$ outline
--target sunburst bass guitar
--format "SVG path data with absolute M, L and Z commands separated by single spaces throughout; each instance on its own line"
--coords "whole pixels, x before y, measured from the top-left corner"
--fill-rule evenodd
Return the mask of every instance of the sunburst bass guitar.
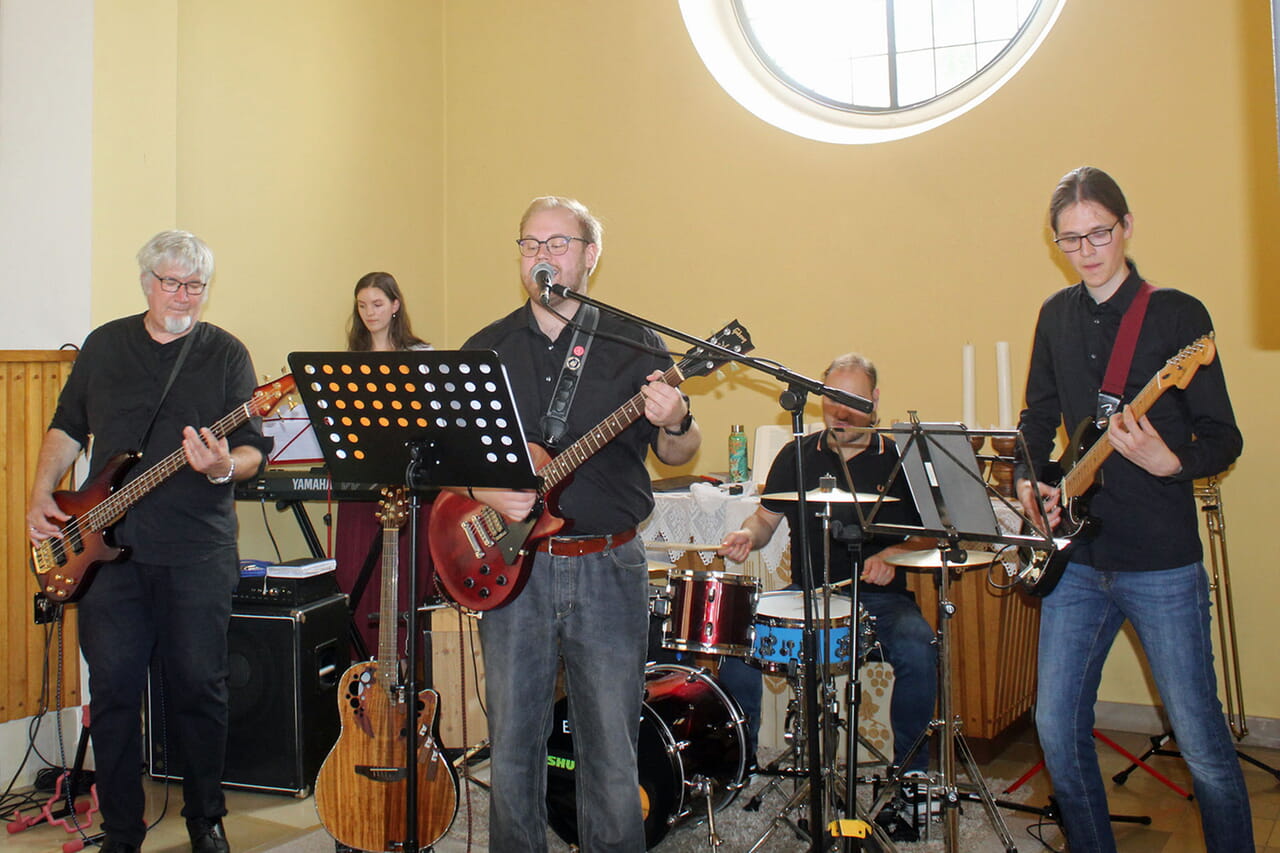
M 1088 501 L 1101 485 L 1099 469 L 1114 449 L 1107 437 L 1111 429 L 1100 430 L 1090 417 L 1079 424 L 1057 465 L 1065 472 L 1059 484 L 1062 511 L 1060 521 L 1054 531 L 1055 548 L 1042 550 L 1021 549 L 1024 566 L 1017 576 L 1025 590 L 1035 597 L 1046 597 L 1056 586 L 1068 562 L 1074 546 L 1091 535 L 1093 524 L 1088 513 Z M 1200 366 L 1210 364 L 1217 354 L 1213 334 L 1209 333 L 1186 346 L 1165 363 L 1128 405 L 1135 419 L 1144 416 L 1164 392 L 1175 387 L 1185 390 Z
M 53 494 L 54 502 L 72 518 L 61 525 L 61 536 L 47 539 L 31 549 L 31 566 L 41 592 L 57 602 L 74 602 L 85 593 L 99 566 L 122 558 L 126 550 L 110 542 L 110 528 L 146 495 L 188 465 L 184 450 L 179 448 L 121 488 L 122 480 L 142 456 L 135 450 L 114 455 L 94 479 L 78 491 L 58 491 Z M 265 416 L 296 388 L 293 377 L 286 375 L 256 388 L 253 397 L 209 427 L 215 437 L 224 438 L 254 417 Z
M 478 611 L 497 609 L 515 598 L 526 584 L 537 542 L 556 533 L 566 522 L 556 513 L 556 493 L 579 466 L 644 414 L 644 396 L 638 393 L 553 459 L 541 445 L 528 445 L 542 482 L 538 500 L 530 517 L 518 523 L 507 522 L 495 509 L 456 493 L 442 492 L 433 503 L 428 538 L 433 564 L 444 592 L 461 606 Z M 675 388 L 689 377 L 709 374 L 727 359 L 710 351 L 695 347 L 676 365 L 667 370 L 661 379 Z M 712 344 L 741 353 L 749 352 L 753 347 L 748 331 L 735 320 L 709 339 Z
M 450 763 L 443 756 L 433 735 L 439 698 L 434 689 L 419 690 L 415 702 L 409 701 L 398 675 L 398 615 L 399 531 L 408 516 L 406 490 L 385 488 L 379 510 L 382 527 L 382 573 L 377 659 L 354 664 L 344 673 L 339 688 L 340 737 L 320 768 L 315 785 L 315 805 L 323 826 L 337 842 L 364 851 L 403 850 L 407 827 L 407 789 L 410 771 L 416 775 L 416 839 L 420 848 L 428 848 L 447 832 L 456 814 L 457 781 Z M 416 760 L 410 761 L 407 749 L 407 725 L 416 725 Z

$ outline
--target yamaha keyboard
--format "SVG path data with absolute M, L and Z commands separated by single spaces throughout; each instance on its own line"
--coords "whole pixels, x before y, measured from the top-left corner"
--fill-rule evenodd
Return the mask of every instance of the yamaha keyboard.
M 327 501 L 331 499 L 339 501 L 378 501 L 380 494 L 381 484 L 332 481 L 326 468 L 314 467 L 309 470 L 285 469 L 268 469 L 259 477 L 237 483 L 235 489 L 235 499 L 248 501 Z

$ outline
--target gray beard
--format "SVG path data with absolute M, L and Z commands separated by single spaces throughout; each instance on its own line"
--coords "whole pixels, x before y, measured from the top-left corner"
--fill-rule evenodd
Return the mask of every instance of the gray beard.
M 186 332 L 190 327 L 192 323 L 192 319 L 190 315 L 175 316 L 169 315 L 164 316 L 164 323 L 165 329 L 168 333 L 177 335 Z

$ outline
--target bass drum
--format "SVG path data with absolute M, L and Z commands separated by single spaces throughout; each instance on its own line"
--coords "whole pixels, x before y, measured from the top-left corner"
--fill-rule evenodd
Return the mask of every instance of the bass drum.
M 646 666 L 646 694 L 640 724 L 638 746 L 639 781 L 647 849 L 653 849 L 666 835 L 671 827 L 690 815 L 705 814 L 705 803 L 697 790 L 707 786 L 717 812 L 731 803 L 741 790 L 746 767 L 744 715 L 734 699 L 704 670 L 673 664 Z M 550 828 L 568 844 L 578 845 L 573 744 L 566 697 L 555 705 L 553 730 L 548 742 L 547 812 Z

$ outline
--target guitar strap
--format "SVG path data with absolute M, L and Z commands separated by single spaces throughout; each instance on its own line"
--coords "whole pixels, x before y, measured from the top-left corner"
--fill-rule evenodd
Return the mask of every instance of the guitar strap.
M 197 321 L 196 327 L 186 337 L 151 417 L 137 445 L 139 450 L 143 449 L 156 421 L 160 409 L 171 387 L 193 344 L 194 339 L 200 334 L 204 324 Z
M 574 322 L 574 330 L 558 380 L 547 411 L 540 423 L 543 436 L 543 444 L 550 449 L 555 449 L 564 436 L 567 429 L 567 418 L 575 395 L 582 370 L 585 365 L 598 320 L 599 312 L 595 306 L 583 303 Z
M 1105 429 L 1111 416 L 1120 410 L 1125 386 L 1135 351 L 1137 342 L 1150 297 L 1155 288 L 1145 281 L 1142 281 L 1131 303 L 1122 318 L 1098 396 L 1095 424 L 1099 429 Z

